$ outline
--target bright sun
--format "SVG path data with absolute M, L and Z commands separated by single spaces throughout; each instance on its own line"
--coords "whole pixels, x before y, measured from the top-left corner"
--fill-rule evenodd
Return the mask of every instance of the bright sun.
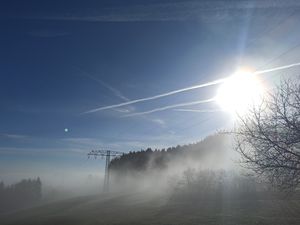
M 264 91 L 263 86 L 260 81 L 255 74 L 248 71 L 243 70 L 239 70 L 228 78 L 219 88 L 217 93 L 216 100 L 223 110 L 228 111 L 235 114 L 244 114 L 250 106 L 256 105 L 261 101 L 262 97 Z

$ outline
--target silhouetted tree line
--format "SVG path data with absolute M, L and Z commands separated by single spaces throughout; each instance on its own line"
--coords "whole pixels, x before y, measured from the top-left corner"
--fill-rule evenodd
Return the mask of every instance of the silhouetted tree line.
M 185 145 L 177 145 L 176 147 L 172 147 L 160 149 L 154 149 L 148 148 L 145 150 L 137 151 L 133 151 L 116 158 L 115 158 L 110 162 L 109 169 L 115 173 L 123 175 L 127 173 L 138 172 L 142 172 L 163 169 L 167 168 L 170 161 L 180 158 L 181 163 L 188 159 L 192 159 L 194 160 L 203 158 L 201 157 L 208 153 L 212 154 L 214 152 L 220 152 L 219 148 L 216 149 L 216 142 L 220 146 L 222 146 L 222 142 L 224 142 L 224 133 L 218 133 L 218 134 L 210 136 L 199 142 L 191 144 Z
M 40 201 L 42 196 L 42 183 L 39 177 L 36 179 L 24 179 L 21 181 L 15 184 L 9 185 L 6 186 L 3 182 L 0 182 L 0 212 L 3 212 L 13 210 L 24 207 L 32 205 Z

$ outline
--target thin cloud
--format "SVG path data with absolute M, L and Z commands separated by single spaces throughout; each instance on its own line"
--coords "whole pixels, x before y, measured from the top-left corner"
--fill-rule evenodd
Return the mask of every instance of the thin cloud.
M 30 138 L 29 136 L 25 135 L 18 134 L 6 133 L 0 133 L 0 138 L 2 137 L 12 139 L 18 139 L 18 140 Z
M 81 154 L 86 153 L 86 150 L 85 149 L 73 148 L 39 148 L 19 147 L 0 147 L 0 155 L 43 155 L 43 156 L 47 155 L 47 156 L 51 155 L 56 156 L 54 155 L 64 154 L 68 154 L 72 153 L 77 154 Z
M 131 111 L 129 109 L 119 108 L 114 108 L 113 110 L 120 113 L 130 113 Z
M 123 116 L 124 117 L 141 116 L 139 115 L 151 114 L 151 113 L 163 111 L 179 107 L 186 106 L 196 105 L 200 104 L 207 103 L 215 101 L 215 98 L 212 98 L 210 99 L 198 101 L 189 102 L 176 104 L 162 107 L 153 109 L 153 110 L 146 111 L 142 112 L 134 113 Z
M 93 113 L 99 111 L 116 108 L 129 105 L 147 101 L 152 100 L 153 100 L 169 96 L 184 92 L 190 91 L 192 90 L 210 86 L 219 84 L 225 82 L 228 78 L 229 77 L 225 78 L 224 78 L 209 82 L 202 84 L 197 85 L 184 88 L 172 91 L 157 95 L 149 97 L 134 100 L 121 103 L 107 106 L 101 107 L 84 112 L 84 114 L 89 113 Z M 300 66 L 300 61 L 299 63 L 295 63 L 278 67 L 275 67 L 268 69 L 256 71 L 252 74 L 256 74 L 258 75 L 275 71 L 287 69 L 298 66 Z M 133 114 L 129 114 L 128 116 L 129 116 Z M 149 112 L 152 111 L 151 109 Z M 137 113 L 136 113 L 134 114 L 139 114 Z M 149 114 L 147 113 L 146 113 L 144 114 Z
M 129 99 L 125 96 L 117 89 L 113 87 L 107 83 L 100 79 L 93 76 L 87 72 L 82 70 L 83 69 L 80 69 L 76 67 L 77 71 L 78 70 L 87 77 L 93 80 L 102 86 L 103 86 L 109 90 L 117 97 L 125 101 L 129 101 L 131 99 Z
M 254 74 L 259 74 L 257 75 L 262 74 L 272 72 L 286 69 L 298 66 L 300 66 L 300 61 L 299 63 L 295 63 L 283 66 L 277 67 L 272 68 L 258 71 L 254 72 Z
M 129 114 L 123 117 L 126 117 L 142 115 L 148 114 L 160 111 L 162 111 L 179 107 L 184 106 L 194 105 L 209 102 L 215 101 L 215 98 L 211 98 L 211 99 L 200 101 L 184 103 L 172 105 L 154 109 L 152 110 L 136 113 Z M 299 63 L 295 63 L 283 66 L 278 67 L 274 67 L 269 69 L 257 71 L 253 73 L 258 75 L 276 71 L 287 69 L 294 67 L 300 66 L 300 61 Z M 210 112 L 206 110 L 204 111 L 197 111 L 200 112 Z M 222 79 L 223 81 L 227 79 Z M 183 109 L 180 110 L 183 111 Z
M 108 89 L 117 97 L 125 101 L 129 101 L 130 99 L 125 96 L 117 89 L 111 86 L 105 82 L 101 80 L 95 78 L 94 80 L 101 84 Z
M 91 79 L 95 81 L 101 85 L 105 87 L 109 90 L 117 97 L 121 99 L 126 101 L 127 102 L 131 100 L 129 99 L 125 96 L 118 90 L 115 88 L 111 86 L 105 82 L 99 79 L 84 71 L 80 69 L 79 69 L 82 73 Z M 135 110 L 133 109 L 135 108 L 132 107 L 128 108 L 113 108 L 114 111 L 121 113 L 130 113 Z M 161 119 L 150 119 L 146 117 L 145 118 L 145 119 L 149 120 L 154 123 L 158 124 L 161 126 L 166 126 L 165 121 L 164 121 Z
M 188 91 L 205 87 L 222 83 L 227 79 L 219 79 L 214 81 L 206 83 L 193 86 L 176 90 L 153 96 L 129 101 L 122 103 L 112 105 L 101 107 L 91 110 L 84 112 L 85 113 L 93 113 L 95 112 L 104 110 L 109 109 L 125 106 L 141 102 L 158 99 L 161 98 L 176 94 Z
M 186 112 L 190 112 L 203 113 L 218 112 L 223 112 L 223 110 L 217 109 L 213 110 L 215 109 L 210 110 L 206 110 L 190 109 L 173 109 L 173 111 Z
M 57 13 L 49 14 L 43 13 L 33 16 L 28 16 L 28 18 L 33 19 L 55 20 L 74 21 L 99 22 L 120 22 L 143 21 L 182 21 L 194 19 L 204 21 L 210 21 L 214 20 L 219 21 L 228 20 L 245 16 L 245 10 L 251 10 L 282 9 L 294 9 L 300 6 L 299 1 L 293 0 L 278 1 L 270 0 L 266 0 L 264 1 L 260 1 L 255 4 L 251 1 L 180 1 L 164 3 L 144 4 L 129 5 L 125 7 L 98 8 L 83 8 L 80 12 L 73 9 L 72 11 L 66 11 L 59 14 Z
M 78 70 L 83 74 L 83 75 L 94 81 L 104 87 L 108 89 L 112 94 L 118 98 L 127 102 L 131 100 L 124 95 L 117 89 L 113 87 L 107 83 L 100 79 L 95 77 L 89 73 L 77 67 L 74 68 Z M 121 113 L 129 113 L 135 110 L 134 109 L 133 107 L 128 107 L 130 108 L 114 108 L 114 111 Z
M 151 121 L 157 124 L 158 124 L 163 127 L 166 127 L 166 124 L 164 120 L 156 118 L 157 119 L 152 119 Z

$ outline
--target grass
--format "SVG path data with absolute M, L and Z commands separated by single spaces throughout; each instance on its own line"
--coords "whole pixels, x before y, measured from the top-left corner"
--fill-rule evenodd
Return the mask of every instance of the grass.
M 1 216 L 0 221 L 1 225 L 15 225 L 19 224 L 38 225 L 94 225 L 98 224 L 109 225 L 181 225 L 218 225 L 222 224 L 227 225 L 257 224 L 266 225 L 293 225 L 300 224 L 300 200 L 259 200 L 251 201 L 247 200 L 217 201 L 175 201 L 159 195 L 153 196 L 146 196 L 142 193 L 136 193 L 134 194 L 119 194 L 106 196 L 102 195 L 98 196 L 91 196 L 76 198 L 55 202 L 41 206 Z

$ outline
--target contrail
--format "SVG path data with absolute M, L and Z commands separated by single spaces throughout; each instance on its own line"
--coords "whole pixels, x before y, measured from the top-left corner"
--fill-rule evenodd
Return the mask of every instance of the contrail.
M 282 70 L 290 68 L 297 66 L 300 66 L 300 63 L 295 63 L 293 64 L 288 65 L 277 67 L 275 67 L 270 69 L 262 70 L 254 72 L 254 74 L 262 74 L 275 71 Z
M 204 110 L 190 109 L 173 109 L 173 111 L 188 112 L 204 113 L 215 112 L 223 112 L 223 110 L 212 110 L 214 109 L 210 110 Z
M 117 97 L 125 101 L 130 101 L 130 99 L 129 99 L 125 96 L 117 89 L 113 87 L 107 83 L 102 80 L 97 78 L 93 76 L 89 73 L 85 71 L 80 68 L 76 67 L 74 67 L 75 69 L 79 71 L 87 77 L 90 78 L 90 79 L 95 81 L 102 86 L 103 86 L 109 90 Z
M 192 86 L 172 91 L 157 95 L 149 97 L 128 101 L 121 103 L 107 106 L 101 107 L 84 112 L 84 114 L 87 113 L 93 113 L 99 111 L 125 106 L 141 102 L 158 99 L 164 97 L 192 90 L 210 86 L 222 83 L 227 80 L 227 78 L 223 78 L 221 79 L 220 79 L 202 84 Z M 286 65 L 284 66 L 276 67 L 268 69 L 256 71 L 252 74 L 256 74 L 258 75 L 275 71 L 282 70 L 290 68 L 297 66 L 300 66 L 300 63 L 295 63 L 293 64 Z
M 188 91 L 200 88 L 218 84 L 223 82 L 227 79 L 219 79 L 214 81 L 206 83 L 193 86 L 180 89 L 172 91 L 157 95 L 149 97 L 143 98 L 125 102 L 118 104 L 111 105 L 97 108 L 86 112 L 84 113 L 91 113 L 108 109 L 129 105 L 141 102 L 158 99 L 159 98 L 165 97 L 179 93 Z
M 158 108 L 156 108 L 152 110 L 141 112 L 136 113 L 128 114 L 122 117 L 130 117 L 135 116 L 148 114 L 161 111 L 165 111 L 166 110 L 175 108 L 185 106 L 195 105 L 199 104 L 208 103 L 216 100 L 214 99 L 216 98 L 212 98 L 210 99 L 198 101 L 189 102 L 176 104 L 162 107 Z

